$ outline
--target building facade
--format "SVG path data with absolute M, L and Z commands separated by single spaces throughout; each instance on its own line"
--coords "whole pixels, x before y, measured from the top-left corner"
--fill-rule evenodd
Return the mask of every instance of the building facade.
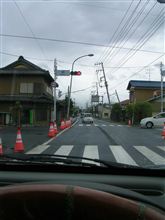
M 51 84 L 54 80 L 51 76 L 49 72 L 43 69 L 20 56 L 16 61 L 0 69 L 0 125 L 16 124 L 37 125 L 46 124 L 50 121 L 51 113 L 53 106 L 53 94 Z
M 128 91 L 129 89 L 129 101 L 130 103 L 147 102 L 151 103 L 152 107 L 154 113 L 159 112 L 160 112 L 160 100 L 161 86 L 161 82 L 159 81 L 151 81 L 135 80 L 131 80 L 128 85 L 127 88 Z M 163 93 L 165 93 L 165 83 L 163 83 Z M 164 100 L 163 101 L 164 103 Z

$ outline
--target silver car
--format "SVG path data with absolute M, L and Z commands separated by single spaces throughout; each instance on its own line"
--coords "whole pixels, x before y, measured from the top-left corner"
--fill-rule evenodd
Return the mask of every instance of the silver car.
M 82 120 L 82 123 L 93 123 L 93 118 L 91 113 L 84 113 Z

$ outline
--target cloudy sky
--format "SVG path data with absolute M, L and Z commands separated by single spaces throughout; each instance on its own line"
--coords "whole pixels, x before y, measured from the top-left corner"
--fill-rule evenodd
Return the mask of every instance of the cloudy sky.
M 103 86 L 103 83 L 99 81 L 103 74 L 100 70 L 97 75 L 95 70 L 102 69 L 94 64 L 103 62 L 108 83 L 111 100 L 113 102 L 117 101 L 116 97 L 114 93 L 116 89 L 121 101 L 128 98 L 128 91 L 126 90 L 129 80 L 133 79 L 146 80 L 160 80 L 160 75 L 159 66 L 160 62 L 165 62 L 165 21 L 163 25 L 163 19 L 165 19 L 165 5 L 157 3 L 157 0 L 151 0 L 93 1 L 72 1 L 38 0 L 34 1 L 32 0 L 16 1 L 0 0 L 0 66 L 2 67 L 16 60 L 20 55 L 43 68 L 49 70 L 53 77 L 53 62 L 56 57 L 57 61 L 57 69 L 71 69 L 72 62 L 78 57 L 84 55 L 92 53 L 95 57 L 85 57 L 79 60 L 75 64 L 74 69 L 82 71 L 82 76 L 74 76 L 72 91 L 83 90 L 72 93 L 72 97 L 78 105 L 83 106 L 90 103 L 90 96 L 96 92 L 96 82 Z M 63 94 L 66 93 L 70 81 L 70 77 L 58 77 L 57 81 Z M 104 102 L 107 102 L 106 92 L 105 87 L 99 87 L 99 95 L 104 96 Z

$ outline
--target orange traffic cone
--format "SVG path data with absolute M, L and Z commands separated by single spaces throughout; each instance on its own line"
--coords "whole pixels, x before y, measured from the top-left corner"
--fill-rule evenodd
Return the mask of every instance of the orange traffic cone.
M 129 118 L 128 123 L 129 128 L 131 125 L 131 120 Z
M 48 134 L 48 137 L 54 137 L 55 135 L 54 129 L 53 122 L 50 122 L 50 126 Z
M 66 128 L 64 120 L 61 120 L 61 122 L 60 129 L 63 130 Z
M 165 139 L 165 124 L 164 122 L 163 130 L 161 134 L 162 135 L 162 139 Z
M 66 128 L 70 127 L 69 126 L 69 122 L 70 121 L 66 120 L 65 125 Z
M 0 137 L 0 155 L 4 155 L 3 154 L 2 141 Z
M 56 135 L 58 132 L 56 122 L 54 122 L 54 134 Z
M 18 128 L 16 142 L 14 149 L 14 152 L 23 152 L 24 150 L 24 146 L 22 141 L 21 130 L 18 126 Z

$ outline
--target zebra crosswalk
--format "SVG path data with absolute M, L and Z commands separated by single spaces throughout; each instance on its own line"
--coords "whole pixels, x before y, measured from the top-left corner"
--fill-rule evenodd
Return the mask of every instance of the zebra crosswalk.
M 83 145 L 80 151 L 80 146 L 70 145 L 52 146 L 54 145 L 48 144 L 50 145 L 44 145 L 44 144 L 36 147 L 25 153 L 28 154 L 41 154 L 46 153 L 50 150 L 54 155 L 73 156 L 83 157 L 95 159 L 101 159 L 110 160 L 110 162 L 113 157 L 114 162 L 137 166 L 141 166 L 142 162 L 144 165 L 147 163 L 150 165 L 160 165 L 164 164 L 165 166 L 165 146 L 157 146 L 151 149 L 149 147 L 143 146 L 137 146 L 127 147 L 127 148 L 120 145 L 110 145 L 106 147 L 108 148 L 104 148 L 104 152 L 102 146 L 94 145 Z M 91 161 L 86 160 L 82 158 L 82 162 L 91 163 Z M 96 162 L 92 162 L 93 163 L 99 165 L 101 165 L 100 164 Z M 72 155 L 74 150 L 75 150 L 76 154 Z
M 95 124 L 78 124 L 79 127 L 85 127 L 83 126 L 89 127 L 93 126 L 98 127 L 98 126 L 105 127 L 122 127 L 125 125 L 121 125 L 109 124 L 99 124 L 93 123 Z

